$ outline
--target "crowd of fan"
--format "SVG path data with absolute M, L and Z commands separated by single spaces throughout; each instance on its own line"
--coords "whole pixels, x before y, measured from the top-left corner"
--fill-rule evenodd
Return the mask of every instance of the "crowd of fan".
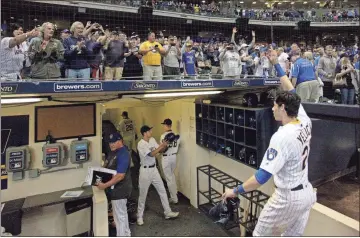
M 237 16 L 242 17 L 248 18 L 256 20 L 263 20 L 286 21 L 296 21 L 301 20 L 316 21 L 327 22 L 350 21 L 359 21 L 359 14 L 358 9 L 354 8 L 355 9 L 343 10 L 329 10 L 319 13 L 314 8 L 305 10 L 306 9 L 298 10 L 292 9 L 282 10 L 274 9 L 276 10 L 260 9 L 262 10 L 252 9 L 242 9 L 238 6 L 235 11 Z
M 237 17 L 243 17 L 258 20 L 292 21 L 304 20 L 333 22 L 342 21 L 359 21 L 359 12 L 358 8 L 340 9 L 328 9 L 320 11 L 314 8 L 304 9 L 294 9 L 296 8 L 282 10 L 280 9 L 246 9 L 240 5 L 233 6 L 227 1 L 215 3 L 215 0 L 208 4 L 204 2 L 200 4 L 188 3 L 181 1 L 167 1 L 157 0 L 141 2 L 140 0 L 93 0 L 93 1 L 123 6 L 138 7 L 143 4 L 148 6 L 152 6 L 157 10 L 171 11 L 208 16 Z
M 65 29 L 61 33 L 59 40 L 55 38 L 55 27 L 51 22 L 46 22 L 40 27 L 24 34 L 21 25 L 13 24 L 11 32 L 12 36 L 1 39 L 0 61 L 1 67 L 0 74 L 2 80 L 25 80 L 29 78 L 37 80 L 50 80 L 62 78 L 77 80 L 115 80 L 126 79 L 130 80 L 195 79 L 212 79 L 250 77 L 275 77 L 275 71 L 267 57 L 268 49 L 276 49 L 279 53 L 279 61 L 286 73 L 295 80 L 294 85 L 300 85 L 304 80 L 314 79 L 319 81 L 318 87 L 324 88 L 322 95 L 333 99 L 334 92 L 332 82 L 340 76 L 347 78 L 346 85 L 340 85 L 343 95 L 349 95 L 352 99 L 346 100 L 346 103 L 352 103 L 359 86 L 359 53 L 356 45 L 348 48 L 327 46 L 325 51 L 318 45 L 310 46 L 285 43 L 281 42 L 278 47 L 274 44 L 262 44 L 256 43 L 255 32 L 252 32 L 252 41 L 248 44 L 242 39 L 235 43 L 237 28 L 233 29 L 230 41 L 225 42 L 217 41 L 211 41 L 207 43 L 192 41 L 188 36 L 185 40 L 175 36 L 164 36 L 161 32 L 157 35 L 151 31 L 147 36 L 146 41 L 141 41 L 139 36 L 134 33 L 128 38 L 123 32 L 104 30 L 100 24 L 88 22 L 85 27 L 82 22 L 74 22 L 69 30 Z M 299 57 L 310 62 L 316 74 L 301 76 L 296 62 Z M 344 67 L 351 68 L 351 72 L 341 75 Z

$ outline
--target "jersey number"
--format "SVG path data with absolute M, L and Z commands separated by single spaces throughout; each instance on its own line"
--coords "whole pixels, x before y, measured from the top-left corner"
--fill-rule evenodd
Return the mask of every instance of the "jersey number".
M 168 144 L 168 148 L 177 147 L 177 141 L 172 142 L 174 143 Z
M 306 166 L 306 161 L 308 158 L 309 147 L 307 146 L 305 146 L 305 147 L 302 154 L 303 165 L 302 166 L 302 170 L 304 170 Z
M 133 129 L 133 125 L 131 124 L 127 124 L 129 125 L 125 125 L 125 128 L 126 132 L 134 130 Z

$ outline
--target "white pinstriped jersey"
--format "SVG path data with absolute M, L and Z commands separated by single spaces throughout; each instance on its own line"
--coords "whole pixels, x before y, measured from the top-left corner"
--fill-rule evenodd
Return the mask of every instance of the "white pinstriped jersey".
M 278 188 L 287 189 L 291 189 L 296 187 L 301 184 L 308 184 L 308 157 L 310 150 L 310 144 L 312 124 L 303 107 L 300 105 L 298 116 L 298 122 L 290 123 L 280 127 L 276 133 L 272 137 L 267 151 L 264 156 L 260 167 L 273 175 L 275 184 Z
M 158 148 L 159 146 L 155 139 L 152 137 L 151 137 L 148 142 L 143 139 L 141 139 L 138 143 L 138 147 L 137 147 L 140 159 L 141 165 L 146 166 L 150 166 L 155 164 L 156 162 L 156 158 L 150 155 L 150 153 Z
M 179 148 L 180 142 L 180 137 L 178 140 L 168 144 L 168 148 L 164 154 L 170 155 L 175 154 L 177 153 Z M 164 139 L 167 134 L 172 132 L 174 131 L 166 131 L 168 132 L 164 132 L 161 136 L 160 139 L 160 143 L 162 143 Z
M 13 37 L 6 37 L 1 39 L 0 46 L 0 66 L 1 64 L 0 72 L 0 76 L 5 78 L 6 79 L 11 79 L 16 80 L 18 75 L 19 76 L 20 76 L 20 72 L 23 68 L 23 64 L 26 59 L 25 55 L 28 50 L 28 46 L 26 42 L 22 42 L 22 43 L 12 48 L 10 48 L 10 42 Z
M 128 118 L 129 119 L 124 119 L 119 122 L 117 130 L 119 130 L 122 136 L 125 137 L 134 137 L 136 133 L 135 130 L 135 122 L 132 120 Z

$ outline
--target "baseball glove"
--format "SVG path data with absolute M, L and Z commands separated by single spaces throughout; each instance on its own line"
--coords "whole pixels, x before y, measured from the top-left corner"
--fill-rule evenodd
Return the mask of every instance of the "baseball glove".
M 167 133 L 169 134 L 165 135 L 164 140 L 168 142 L 169 143 L 173 143 L 173 142 L 178 140 L 180 137 L 180 135 L 175 135 L 175 134 L 171 132 L 172 133 Z

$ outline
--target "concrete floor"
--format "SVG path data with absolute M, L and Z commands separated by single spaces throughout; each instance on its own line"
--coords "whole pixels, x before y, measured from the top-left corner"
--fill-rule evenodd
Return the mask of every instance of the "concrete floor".
M 168 237 L 181 236 L 204 237 L 213 237 L 239 236 L 239 229 L 230 230 L 235 234 L 230 234 L 226 232 L 218 225 L 214 224 L 212 220 L 199 210 L 190 205 L 189 201 L 186 198 L 179 196 L 179 204 L 175 205 L 171 205 L 173 211 L 177 211 L 180 212 L 180 216 L 173 220 L 164 220 L 163 210 L 160 199 L 155 189 L 151 187 L 148 194 L 146 204 L 147 204 L 147 208 L 144 213 L 144 226 L 130 225 L 131 232 L 133 237 L 142 237 L 146 236 L 155 237 L 159 236 Z M 116 232 L 113 228 L 110 232 L 110 236 L 116 236 Z
M 349 175 L 339 179 L 329 182 L 317 187 L 317 197 L 319 203 L 356 220 L 359 221 L 360 212 L 359 201 L 360 185 L 352 179 L 355 175 Z

